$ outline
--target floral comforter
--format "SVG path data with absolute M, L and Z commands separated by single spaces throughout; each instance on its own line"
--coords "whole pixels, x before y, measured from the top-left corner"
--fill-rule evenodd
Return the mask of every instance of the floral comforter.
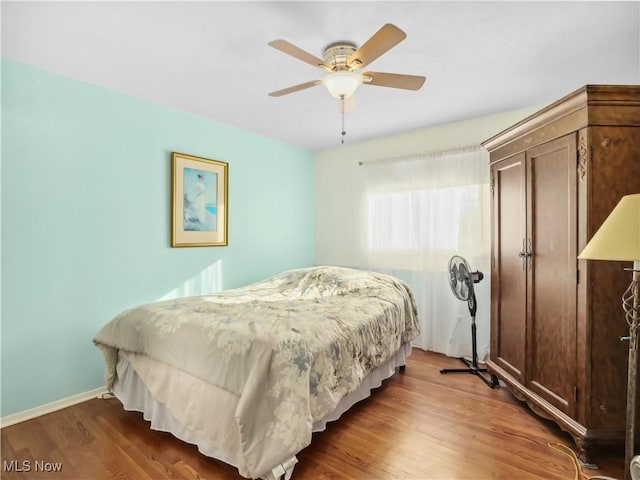
M 268 472 L 283 459 L 295 454 L 310 443 L 313 423 L 332 411 L 343 397 L 357 388 L 364 377 L 395 354 L 401 345 L 414 339 L 419 333 L 415 300 L 408 286 L 397 278 L 381 274 L 337 267 L 315 267 L 289 271 L 252 285 L 211 295 L 181 298 L 139 306 L 119 314 L 100 331 L 93 341 L 106 356 L 108 388 L 113 385 L 118 350 L 143 354 L 179 369 L 236 395 L 239 400 L 235 414 L 240 431 L 243 458 L 238 469 L 243 476 L 258 478 Z

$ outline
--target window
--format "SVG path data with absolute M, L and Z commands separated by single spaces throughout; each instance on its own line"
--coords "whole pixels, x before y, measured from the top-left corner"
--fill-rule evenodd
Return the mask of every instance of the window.
M 415 253 L 421 250 L 444 251 L 457 251 L 461 246 L 461 242 L 471 228 L 478 228 L 480 221 L 482 185 L 464 185 L 394 192 L 370 193 L 367 198 L 368 248 L 370 252 L 403 254 Z

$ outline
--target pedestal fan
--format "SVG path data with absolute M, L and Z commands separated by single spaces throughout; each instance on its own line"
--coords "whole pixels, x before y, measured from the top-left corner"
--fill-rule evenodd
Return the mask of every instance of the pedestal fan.
M 476 327 L 476 321 L 475 321 L 477 306 L 476 298 L 474 290 L 474 284 L 480 282 L 483 278 L 482 272 L 478 271 L 472 271 L 467 261 L 462 257 L 455 255 L 449 261 L 448 267 L 449 275 L 449 283 L 452 291 L 457 299 L 467 302 L 471 318 L 472 354 L 471 362 L 463 357 L 458 358 L 468 367 L 457 369 L 441 369 L 440 373 L 444 374 L 449 373 L 468 373 L 476 375 L 480 378 L 491 388 L 499 386 L 498 378 L 491 373 L 489 380 L 483 373 L 487 372 L 487 368 L 480 368 L 478 363 L 477 354 Z

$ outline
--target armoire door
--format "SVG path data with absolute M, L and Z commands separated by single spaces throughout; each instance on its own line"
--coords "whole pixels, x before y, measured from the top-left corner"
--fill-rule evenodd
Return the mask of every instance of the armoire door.
M 577 166 L 576 134 L 572 134 L 527 150 L 527 248 L 530 255 L 527 278 L 527 306 L 528 330 L 527 335 L 526 384 L 528 388 L 567 414 L 573 416 L 575 408 L 576 380 L 577 246 Z
M 524 250 L 526 221 L 525 168 L 525 157 L 524 153 L 501 161 L 491 166 L 492 192 L 492 213 L 493 219 L 491 283 L 491 361 L 524 385 L 525 360 L 526 305 L 526 276 Z

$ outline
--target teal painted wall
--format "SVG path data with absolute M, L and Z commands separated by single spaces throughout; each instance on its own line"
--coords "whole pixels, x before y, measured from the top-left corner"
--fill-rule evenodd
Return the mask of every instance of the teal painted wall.
M 2 234 L 1 417 L 103 386 L 104 360 L 91 339 L 103 325 L 124 308 L 165 298 L 229 289 L 255 281 L 287 269 L 313 265 L 314 249 L 314 202 L 313 153 L 199 117 L 132 98 L 9 60 L 2 59 L 2 125 L 1 228 Z M 229 247 L 170 248 L 171 151 L 229 162 Z

